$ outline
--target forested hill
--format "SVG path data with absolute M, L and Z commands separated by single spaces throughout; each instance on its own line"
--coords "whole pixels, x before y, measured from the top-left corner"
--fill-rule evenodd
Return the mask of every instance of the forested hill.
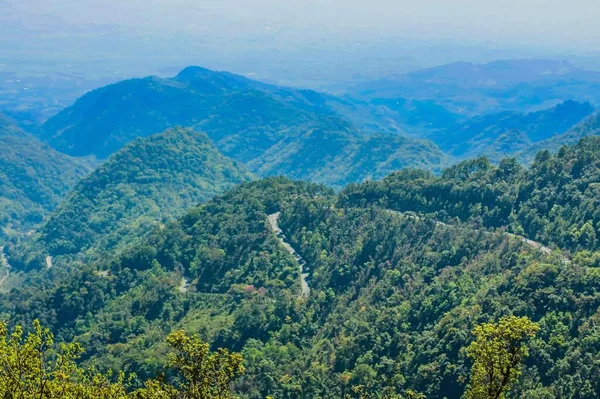
M 241 182 L 250 180 L 251 176 L 243 167 L 223 156 L 205 134 L 185 129 L 171 129 L 163 133 L 136 140 L 111 157 L 108 161 L 77 185 L 72 192 L 41 228 L 34 243 L 36 250 L 18 263 L 35 263 L 47 255 L 53 256 L 85 252 L 88 259 L 99 253 L 111 251 L 138 237 L 151 228 L 181 214 L 190 207 L 205 202 Z
M 159 133 L 167 128 L 175 126 L 203 126 L 215 143 L 237 134 L 243 142 L 225 152 L 244 160 L 255 157 L 279 138 L 284 128 L 292 128 L 315 119 L 315 115 L 332 114 L 324 107 L 320 106 L 319 94 L 314 93 L 316 104 L 310 101 L 310 97 L 299 91 L 281 89 L 225 72 L 216 72 L 197 67 L 188 67 L 172 79 L 152 77 L 122 81 L 90 92 L 82 97 L 71 107 L 67 108 L 45 123 L 42 138 L 59 150 L 74 155 L 84 155 L 93 154 L 101 158 L 105 158 L 133 139 Z M 256 142 L 257 134 L 264 142 Z
M 528 149 L 535 143 L 541 143 L 539 149 L 545 149 L 544 141 L 550 139 L 560 140 L 560 137 L 592 114 L 595 109 L 590 103 L 581 103 L 573 101 L 567 101 L 551 108 L 525 114 L 509 111 L 479 116 L 444 131 L 431 133 L 430 138 L 439 146 L 441 150 L 447 152 L 460 159 L 469 159 L 484 155 L 490 157 L 492 161 L 497 162 L 503 158 Z M 571 142 L 566 144 L 576 144 Z
M 537 143 L 531 146 L 517 155 L 517 158 L 524 163 L 531 163 L 535 157 L 537 153 L 543 150 L 547 150 L 555 154 L 564 145 L 571 146 L 577 144 L 582 138 L 590 136 L 600 136 L 600 112 L 595 112 L 565 133 L 558 135 L 552 137 Z
M 467 116 L 461 112 L 463 101 L 456 99 L 453 112 L 431 99 L 375 98 L 365 101 L 349 97 L 339 98 L 323 93 L 270 85 L 225 72 L 217 72 L 198 67 L 188 67 L 172 78 L 149 77 L 122 81 L 90 92 L 46 122 L 40 134 L 41 139 L 58 150 L 74 156 L 93 155 L 103 160 L 136 138 L 158 133 L 175 126 L 182 126 L 205 132 L 223 154 L 245 165 L 248 170 L 261 178 L 283 174 L 293 179 L 310 180 L 340 189 L 348 183 L 379 179 L 396 170 L 407 167 L 431 170 L 437 173 L 458 159 L 468 159 L 484 155 L 497 163 L 504 157 L 523 153 L 534 144 L 536 149 L 555 148 L 563 144 L 572 144 L 577 131 L 571 129 L 595 111 L 591 102 L 569 100 L 564 93 L 556 93 L 540 103 L 515 109 L 533 111 L 522 113 L 504 105 L 501 112 L 486 110 Z M 516 93 L 506 94 L 517 103 L 521 97 L 517 88 Z M 537 70 L 546 64 L 523 65 Z M 580 98 L 569 89 L 574 98 Z
M 570 250 L 596 250 L 600 243 L 600 148 L 600 137 L 587 137 L 572 147 L 563 147 L 554 155 L 547 151 L 539 152 L 530 168 L 521 167 L 515 159 L 505 159 L 496 167 L 484 158 L 466 161 L 447 169 L 439 177 L 423 171 L 408 170 L 398 172 L 380 181 L 348 186 L 340 195 L 340 203 L 345 206 L 370 204 L 400 211 L 409 211 L 432 215 L 440 221 L 451 222 L 454 218 L 487 228 L 506 228 L 510 231 L 547 244 Z
M 137 372 L 142 379 L 164 369 L 164 337 L 175 328 L 197 333 L 211 345 L 241 351 L 246 370 L 233 389 L 243 399 L 285 398 L 338 399 L 359 386 L 379 398 L 386 391 L 404 394 L 410 389 L 433 399 L 458 399 L 463 395 L 471 366 L 464 349 L 474 340 L 471 332 L 476 325 L 511 314 L 530 317 L 541 329 L 530 344 L 530 355 L 509 397 L 528 398 L 598 398 L 600 366 L 596 355 L 600 350 L 600 332 L 596 324 L 600 297 L 599 258 L 581 251 L 568 263 L 558 254 L 548 254 L 502 232 L 441 224 L 435 219 L 400 214 L 371 204 L 382 198 L 363 191 L 364 203 L 354 185 L 356 203 L 349 203 L 347 191 L 340 198 L 325 187 L 275 177 L 241 185 L 169 223 L 107 261 L 81 267 L 57 268 L 28 273 L 26 285 L 0 296 L 0 311 L 12 323 L 26 324 L 37 316 L 64 340 L 74 338 L 86 346 L 85 365 Z M 306 261 L 310 297 L 300 297 L 299 262 L 283 247 L 266 219 L 275 212 L 282 212 L 278 222 L 287 240 Z M 187 289 L 181 289 L 182 275 L 191 283 Z M 539 176 L 544 176 L 544 166 L 539 166 Z M 394 176 L 385 181 L 393 187 Z
M 58 152 L 11 124 L 12 123 L 0 113 L 0 237 L 14 230 L 22 232 L 28 230 L 34 225 L 42 221 L 43 217 L 55 208 L 59 202 L 66 194 L 91 168 L 85 161 L 77 160 Z
M 124 81 L 92 91 L 48 121 L 43 128 L 42 138 L 58 150 L 77 156 L 91 154 L 105 158 L 135 138 L 157 133 L 174 126 L 183 126 L 206 132 L 224 154 L 246 165 L 250 171 L 260 176 L 278 175 L 284 172 L 295 178 L 318 181 L 342 188 L 347 182 L 371 178 L 381 178 L 397 168 L 407 166 L 420 167 L 439 170 L 446 160 L 441 151 L 429 141 L 372 132 L 363 132 L 333 110 L 328 104 L 328 96 L 313 91 L 292 89 L 269 85 L 224 72 L 215 72 L 196 67 L 189 67 L 173 78 L 163 79 L 154 77 Z M 355 160 L 359 164 L 348 169 L 348 160 Z M 301 157 L 311 161 L 298 162 Z

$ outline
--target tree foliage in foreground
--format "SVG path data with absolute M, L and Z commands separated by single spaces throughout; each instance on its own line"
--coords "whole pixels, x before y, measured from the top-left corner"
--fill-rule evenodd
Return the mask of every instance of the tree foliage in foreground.
M 390 203 L 374 206 L 367 190 L 347 206 L 340 206 L 340 198 L 316 186 L 275 177 L 242 185 L 155 232 L 135 246 L 100 265 L 61 267 L 26 273 L 26 283 L 0 296 L 0 319 L 27 326 L 37 317 L 63 342 L 80 341 L 86 349 L 81 365 L 105 369 L 133 371 L 144 382 L 166 369 L 164 341 L 174 326 L 199 334 L 213 349 L 223 347 L 243 354 L 247 371 L 235 383 L 234 392 L 244 399 L 318 399 L 340 399 L 349 394 L 354 398 L 381 398 L 391 386 L 395 395 L 406 395 L 409 389 L 423 394 L 429 399 L 459 399 L 464 395 L 472 364 L 465 351 L 473 339 L 471 332 L 479 323 L 494 322 L 507 315 L 526 316 L 540 325 L 540 331 L 530 343 L 530 355 L 523 362 L 522 374 L 507 394 L 511 398 L 552 399 L 600 399 L 600 329 L 598 321 L 600 304 L 600 252 L 580 251 L 568 254 L 546 253 L 504 233 L 464 225 L 440 224 L 426 217 L 417 218 L 389 211 Z M 308 264 L 310 297 L 298 300 L 299 280 L 297 264 L 269 229 L 267 215 L 280 211 L 279 223 L 289 242 Z M 595 167 L 587 163 L 588 189 L 599 183 Z M 597 199 L 584 196 L 575 208 L 587 209 Z M 185 294 L 178 290 L 182 274 L 192 283 Z M 95 273 L 96 269 L 109 270 L 108 276 Z M 363 386 L 363 393 L 352 392 L 355 386 Z
M 167 337 L 167 342 L 178 352 L 169 359 L 169 366 L 178 371 L 182 379 L 180 383 L 175 386 L 164 382 L 160 379 L 147 382 L 145 388 L 138 392 L 136 398 L 145 399 L 171 398 L 200 399 L 226 399 L 231 397 L 229 390 L 233 379 L 244 372 L 243 360 L 241 355 L 237 353 L 231 353 L 225 349 L 220 349 L 216 352 L 210 353 L 209 345 L 201 341 L 196 337 L 190 336 L 182 331 L 177 331 Z
M 485 323 L 475 328 L 474 333 L 476 340 L 467 348 L 467 354 L 474 362 L 472 370 L 471 382 L 465 395 L 465 399 L 504 399 L 506 393 L 521 374 L 521 363 L 528 354 L 528 349 L 525 344 L 525 340 L 534 336 L 539 329 L 537 325 L 525 317 L 508 316 L 503 318 L 497 323 Z
M 169 355 L 168 366 L 177 371 L 175 382 L 168 382 L 163 375 L 145 382 L 143 388 L 133 389 L 136 381 L 134 374 L 127 379 L 122 371 L 115 379 L 111 373 L 103 374 L 91 369 L 86 370 L 77 365 L 84 348 L 78 343 L 61 343 L 56 351 L 53 334 L 36 320 L 30 333 L 26 334 L 21 326 L 17 326 L 11 334 L 4 323 L 0 323 L 0 397 L 5 398 L 34 398 L 47 399 L 58 398 L 155 399 L 231 399 L 230 388 L 235 378 L 243 374 L 245 370 L 242 355 L 223 349 L 211 353 L 208 345 L 195 336 L 191 336 L 182 331 L 175 331 L 167 337 L 167 342 L 176 352 Z M 529 352 L 524 341 L 534 335 L 540 328 L 527 317 L 503 317 L 498 323 L 485 323 L 474 329 L 475 341 L 467 348 L 468 356 L 474 359 L 471 382 L 465 395 L 465 399 L 503 399 L 505 393 L 520 375 L 520 365 Z M 391 387 L 385 388 L 382 395 L 371 394 L 364 385 L 356 385 L 343 399 L 376 399 L 425 399 L 424 395 L 408 389 L 403 396 L 397 395 Z
M 210 352 L 208 344 L 203 343 L 198 337 L 188 335 L 182 331 L 176 331 L 167 337 L 167 341 L 176 352 L 170 356 L 169 365 L 178 372 L 180 381 L 173 384 L 161 377 L 145 382 L 143 388 L 135 390 L 135 375 L 126 379 L 124 373 L 113 379 L 110 372 L 106 374 L 99 373 L 92 369 L 83 369 L 77 363 L 83 352 L 82 346 L 77 343 L 62 343 L 56 351 L 53 334 L 36 320 L 30 333 L 26 334 L 21 326 L 17 326 L 11 334 L 4 323 L 0 323 L 0 397 L 12 399 L 30 398 L 51 399 L 55 398 L 78 399 L 96 398 L 105 399 L 231 399 L 229 390 L 232 380 L 244 372 L 243 360 L 240 354 L 221 349 L 216 352 Z

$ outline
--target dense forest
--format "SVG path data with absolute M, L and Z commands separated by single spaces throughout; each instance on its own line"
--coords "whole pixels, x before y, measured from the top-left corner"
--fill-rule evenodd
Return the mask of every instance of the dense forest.
M 41 143 L 34 137 L 24 132 L 11 123 L 7 118 L 0 114 L 0 242 L 14 232 L 24 232 L 41 222 L 58 204 L 63 197 L 76 185 L 78 181 L 91 171 L 91 164 L 85 160 L 75 159 L 54 150 L 50 147 Z
M 485 158 L 466 161 L 447 169 L 439 176 L 416 170 L 406 170 L 395 173 L 380 181 L 348 186 L 340 195 L 340 203 L 344 206 L 364 206 L 370 204 L 400 211 L 411 211 L 432 215 L 438 220 L 450 223 L 455 219 L 469 223 L 476 227 L 505 228 L 514 233 L 563 249 L 592 251 L 598 249 L 600 233 L 600 137 L 587 137 L 572 147 L 562 147 L 554 156 L 548 151 L 539 152 L 530 168 L 524 168 L 513 159 L 505 159 L 498 165 L 493 165 Z
M 600 399 L 600 50 L 600 9 L 565 0 L 483 2 L 427 1 L 139 0 L 0 0 L 0 399 Z
M 5 324 L 0 323 L 0 394 L 4 397 L 22 397 L 76 399 L 96 398 L 117 399 L 234 399 L 231 390 L 233 381 L 245 372 L 242 355 L 221 348 L 214 352 L 197 336 L 182 330 L 169 334 L 165 340 L 172 349 L 167 355 L 169 369 L 175 372 L 173 381 L 166 381 L 164 373 L 153 379 L 141 380 L 134 374 L 127 374 L 122 371 L 115 378 L 111 372 L 101 373 L 92 368 L 85 369 L 76 364 L 84 349 L 76 342 L 60 343 L 60 349 L 55 345 L 53 334 L 35 319 L 30 333 L 25 334 L 22 326 L 16 326 L 11 333 Z M 466 392 L 466 398 L 501 398 L 521 376 L 523 360 L 528 356 L 528 342 L 539 330 L 539 326 L 527 318 L 510 316 L 501 318 L 498 323 L 485 323 L 476 327 L 473 332 L 475 339 L 467 349 L 468 356 L 473 359 L 472 373 Z M 362 385 L 358 385 L 342 396 L 342 399 L 367 399 L 375 397 Z M 423 399 L 424 395 L 408 389 L 404 395 L 393 394 L 393 390 L 385 390 L 385 399 Z
M 91 174 L 80 182 L 52 215 L 24 245 L 30 249 L 22 259 L 13 259 L 12 264 L 26 268 L 39 267 L 44 264 L 44 257 L 77 254 L 85 256 L 88 262 L 104 253 L 114 251 L 116 247 L 125 245 L 131 240 L 156 226 L 182 214 L 190 207 L 207 201 L 237 184 L 252 178 L 244 168 L 222 155 L 205 134 L 181 128 L 168 130 L 164 133 L 136 140 L 121 150 Z
M 94 155 L 103 160 L 136 138 L 158 133 L 170 127 L 183 126 L 206 132 L 223 154 L 243 164 L 252 172 L 259 176 L 287 175 L 293 178 L 316 181 L 340 188 L 350 182 L 383 177 L 396 169 L 409 166 L 439 170 L 448 160 L 432 142 L 389 132 L 379 127 L 366 131 L 350 121 L 356 104 L 321 93 L 270 85 L 225 72 L 217 72 L 198 67 L 189 67 L 170 79 L 152 77 L 122 81 L 90 92 L 46 122 L 40 135 L 41 139 L 58 150 L 74 156 Z
M 380 181 L 347 186 L 339 195 L 324 186 L 274 177 L 240 185 L 175 220 L 153 228 L 107 256 L 92 262 L 73 261 L 68 267 L 34 270 L 19 276 L 25 282 L 0 296 L 0 316 L 12 325 L 30 325 L 37 318 L 55 334 L 58 341 L 78 341 L 87 349 L 81 356 L 82 367 L 135 373 L 141 380 L 150 379 L 165 369 L 166 339 L 175 329 L 194 332 L 214 350 L 222 347 L 241 354 L 246 372 L 233 382 L 233 394 L 246 399 L 272 398 L 409 397 L 443 398 L 478 397 L 472 382 L 483 379 L 477 353 L 486 353 L 477 340 L 495 342 L 504 325 L 497 322 L 511 316 L 524 317 L 535 325 L 519 322 L 529 340 L 521 368 L 511 376 L 507 397 L 548 398 L 598 398 L 600 377 L 598 315 L 600 304 L 600 255 L 596 236 L 598 225 L 596 185 L 600 183 L 599 138 L 587 138 L 571 148 L 564 147 L 555 155 L 541 151 L 529 169 L 508 158 L 495 167 L 485 159 L 468 161 L 448 169 L 437 177 L 426 171 L 400 171 Z M 280 242 L 288 242 L 301 255 L 311 292 L 307 298 L 300 294 L 300 263 Z M 283 237 L 271 229 L 266 217 L 280 211 L 279 223 Z M 524 237 L 558 248 L 554 252 Z
M 443 132 L 435 131 L 427 136 L 438 145 L 441 150 L 461 159 L 473 158 L 484 155 L 488 156 L 492 161 L 497 162 L 503 157 L 512 156 L 520 152 L 528 150 L 534 144 L 565 134 L 580 122 L 592 114 L 595 109 L 590 103 L 580 103 L 573 101 L 567 101 L 551 108 L 525 114 L 508 111 L 491 114 L 486 114 L 472 118 L 461 124 L 451 126 Z

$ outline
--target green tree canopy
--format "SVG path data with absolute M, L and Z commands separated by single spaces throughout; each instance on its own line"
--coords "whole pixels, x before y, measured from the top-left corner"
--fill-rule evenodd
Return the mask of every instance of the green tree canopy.
M 521 373 L 520 367 L 522 361 L 528 354 L 528 349 L 525 343 L 527 339 L 534 336 L 540 327 L 526 317 L 509 316 L 503 318 L 497 323 L 485 323 L 475 328 L 474 333 L 476 340 L 467 348 L 467 354 L 474 361 L 470 384 L 465 395 L 465 399 L 504 399 L 506 393 Z

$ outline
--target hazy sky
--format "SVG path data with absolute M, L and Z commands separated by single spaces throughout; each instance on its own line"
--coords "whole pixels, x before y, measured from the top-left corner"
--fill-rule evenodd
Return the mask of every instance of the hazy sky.
M 0 46 L 4 60 L 0 60 L 0 70 L 43 73 L 69 71 L 87 76 L 118 78 L 151 74 L 172 74 L 186 65 L 200 65 L 213 69 L 226 70 L 281 84 L 316 86 L 338 80 L 345 81 L 374 77 L 457 61 L 486 62 L 497 59 L 516 58 L 560 58 L 600 69 L 600 0 L 253 0 L 0 0 Z
M 117 24 L 140 29 L 153 29 L 157 31 L 177 31 L 187 34 L 205 33 L 238 35 L 305 30 L 343 36 L 369 29 L 374 35 L 387 34 L 419 39 L 450 39 L 480 42 L 489 41 L 503 45 L 520 44 L 559 47 L 566 49 L 595 50 L 600 42 L 600 2 L 595 0 L 344 0 L 78 0 L 7 0 L 20 10 L 35 13 L 45 13 L 58 16 L 71 23 Z

